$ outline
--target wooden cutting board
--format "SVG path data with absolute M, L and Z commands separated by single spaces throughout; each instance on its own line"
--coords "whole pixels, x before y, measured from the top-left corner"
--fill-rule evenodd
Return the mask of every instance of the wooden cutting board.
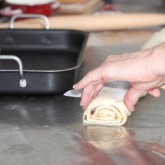
M 94 31 L 115 30 L 120 30 L 125 29 L 140 28 L 157 26 L 161 26 L 165 24 L 165 14 L 141 13 L 136 13 L 132 14 L 128 13 L 129 14 L 124 13 L 126 14 L 109 14 L 97 15 L 99 14 L 93 15 L 92 14 L 86 15 L 82 15 L 62 16 L 53 16 L 48 18 L 48 19 L 50 23 L 50 29 L 71 29 L 87 31 Z M 27 20 L 22 20 L 15 22 L 15 28 L 34 29 L 41 28 L 45 27 L 44 26 L 43 20 L 37 19 L 31 19 Z M 0 24 L 0 28 L 9 28 L 9 23 L 3 23 L 5 24 Z

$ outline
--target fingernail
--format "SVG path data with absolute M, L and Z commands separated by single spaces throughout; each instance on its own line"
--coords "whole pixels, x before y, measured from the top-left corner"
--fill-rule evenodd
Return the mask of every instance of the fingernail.
M 130 112 L 133 112 L 134 110 L 134 106 L 130 105 L 126 103 L 125 104 L 126 106 Z
M 85 110 L 85 108 L 86 107 L 82 106 L 82 109 Z
M 85 104 L 81 102 L 80 105 L 82 108 L 82 109 L 86 109 L 86 105 Z
M 164 85 L 160 87 L 163 89 L 165 89 L 165 85 Z
M 131 111 L 129 112 L 132 112 L 136 110 L 133 108 L 128 109 Z
M 134 107 L 135 106 L 129 106 L 128 108 L 130 112 L 133 112 L 135 110 Z
M 77 85 L 78 84 L 74 84 L 73 87 L 75 89 Z
M 80 106 L 84 107 L 82 106 L 84 106 L 82 100 L 80 103 Z

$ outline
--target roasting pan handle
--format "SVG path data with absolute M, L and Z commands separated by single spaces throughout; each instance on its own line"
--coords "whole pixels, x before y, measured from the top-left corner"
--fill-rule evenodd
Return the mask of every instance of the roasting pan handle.
M 0 60 L 13 60 L 17 62 L 19 67 L 20 81 L 20 87 L 24 88 L 25 86 L 26 88 L 27 83 L 26 79 L 24 77 L 23 69 L 23 65 L 21 59 L 16 56 L 12 55 L 0 55 Z
M 16 19 L 21 18 L 39 18 L 43 20 L 44 20 L 45 24 L 45 29 L 49 29 L 50 28 L 49 23 L 49 21 L 47 17 L 43 15 L 39 14 L 17 14 L 13 16 L 12 17 L 10 20 L 9 27 L 10 29 L 14 29 L 14 23 Z

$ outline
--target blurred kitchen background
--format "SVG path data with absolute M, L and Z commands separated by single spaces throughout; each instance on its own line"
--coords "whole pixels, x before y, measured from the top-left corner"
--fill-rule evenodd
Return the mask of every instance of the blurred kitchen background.
M 107 14 L 130 13 L 165 13 L 165 0 L 0 0 L 0 23 L 8 22 L 13 15 L 18 14 L 24 13 L 33 14 L 43 14 L 47 16 L 62 15 L 69 15 L 92 14 Z M 126 43 L 131 43 L 133 39 L 135 43 L 136 42 L 144 42 L 148 40 L 156 31 L 163 27 L 147 27 L 149 28 L 127 30 L 121 31 L 113 31 L 91 32 L 88 42 L 88 45 L 93 46 L 107 46 L 115 44 Z

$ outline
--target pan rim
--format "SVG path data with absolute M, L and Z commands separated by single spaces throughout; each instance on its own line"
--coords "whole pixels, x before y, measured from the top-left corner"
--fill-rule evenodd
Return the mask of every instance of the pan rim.
M 54 73 L 61 72 L 65 72 L 73 70 L 75 70 L 81 67 L 82 63 L 81 61 L 81 63 L 74 67 L 69 68 L 65 69 L 53 70 L 34 70 L 24 69 L 23 72 L 27 72 L 40 73 Z M 0 70 L 0 74 L 2 72 L 18 72 L 19 70 L 18 69 L 14 69 L 10 70 L 4 69 L 5 70 Z

